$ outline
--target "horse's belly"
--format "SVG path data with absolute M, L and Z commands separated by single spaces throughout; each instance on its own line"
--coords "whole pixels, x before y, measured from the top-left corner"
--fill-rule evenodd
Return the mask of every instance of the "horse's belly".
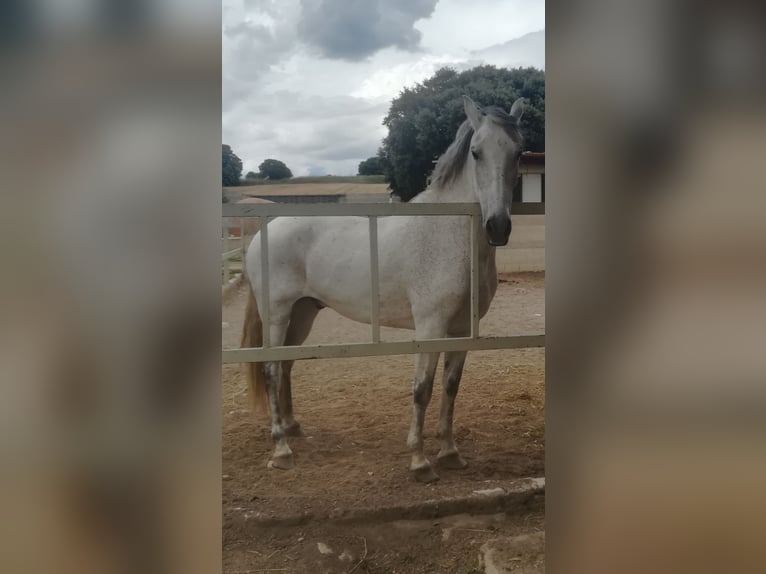
M 409 310 L 409 304 L 397 305 L 387 305 L 382 302 L 379 308 L 378 318 L 380 325 L 384 327 L 391 327 L 397 329 L 415 329 L 415 324 L 412 318 L 412 314 Z M 345 305 L 341 302 L 335 302 L 331 307 L 341 315 L 353 321 L 368 324 L 372 323 L 372 312 L 368 304 L 366 309 L 362 310 L 358 307 Z
M 365 289 L 342 287 L 338 284 L 333 289 L 318 289 L 309 282 L 311 289 L 309 296 L 316 298 L 324 305 L 331 308 L 341 315 L 354 321 L 367 324 L 371 324 L 371 289 Z M 394 297 L 382 295 L 379 302 L 379 324 L 386 327 L 408 329 L 414 329 L 414 323 L 409 303 L 402 293 L 402 296 Z

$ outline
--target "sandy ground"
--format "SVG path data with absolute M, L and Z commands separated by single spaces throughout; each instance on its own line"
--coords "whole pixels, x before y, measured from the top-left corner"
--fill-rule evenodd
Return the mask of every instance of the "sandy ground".
M 469 468 L 461 471 L 440 471 L 441 481 L 427 485 L 416 483 L 408 474 L 409 452 L 405 444 L 411 410 L 412 356 L 300 361 L 293 370 L 293 391 L 296 414 L 308 437 L 290 440 L 296 459 L 296 468 L 288 472 L 266 469 L 272 448 L 266 417 L 253 415 L 248 407 L 245 379 L 237 365 L 223 366 L 223 455 L 224 569 L 229 572 L 281 568 L 280 572 L 374 572 L 471 572 L 477 565 L 478 547 L 491 537 L 541 530 L 543 511 L 539 508 L 524 515 L 467 518 L 485 525 L 461 531 L 447 543 L 444 520 L 346 526 L 316 520 L 304 526 L 263 528 L 256 538 L 233 517 L 246 513 L 277 517 L 297 515 L 332 516 L 345 509 L 377 509 L 460 495 L 505 484 L 518 478 L 544 475 L 544 349 L 470 352 L 456 404 L 455 437 Z M 518 274 L 504 277 L 488 315 L 481 323 L 481 335 L 537 334 L 544 332 L 544 278 L 542 274 Z M 369 339 L 369 326 L 353 323 L 326 309 L 319 314 L 308 343 L 357 342 Z M 242 292 L 223 308 L 223 347 L 238 347 L 245 298 Z M 441 367 L 426 420 L 426 452 L 433 459 L 439 448 L 435 433 L 441 389 Z M 411 339 L 412 332 L 382 329 L 383 340 Z M 318 541 L 334 549 L 332 555 L 318 552 Z M 354 561 L 340 557 L 344 548 Z M 367 545 L 367 556 L 362 562 L 363 542 Z

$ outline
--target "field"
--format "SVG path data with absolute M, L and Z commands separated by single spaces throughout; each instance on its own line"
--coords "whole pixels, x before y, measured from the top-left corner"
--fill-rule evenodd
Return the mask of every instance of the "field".
M 335 176 L 330 175 L 326 176 L 310 176 L 294 177 L 287 180 L 246 180 L 241 186 L 245 187 L 259 185 L 305 184 L 312 183 L 342 183 L 365 184 L 381 184 L 385 183 L 385 178 L 383 175 L 355 176 Z
M 329 176 L 327 177 L 309 177 L 293 178 L 289 180 L 271 181 L 254 183 L 250 182 L 240 186 L 224 188 L 225 193 L 266 196 L 271 195 L 312 195 L 335 194 L 356 194 L 360 195 L 373 194 L 389 194 L 388 184 L 383 181 L 382 176 Z
M 405 444 L 411 409 L 412 356 L 298 362 L 293 371 L 295 411 L 308 437 L 290 440 L 296 456 L 296 469 L 285 472 L 266 468 L 272 448 L 267 420 L 252 414 L 248 407 L 245 381 L 237 365 L 223 366 L 223 460 L 224 572 L 356 572 L 377 573 L 454 572 L 461 574 L 477 573 L 480 546 L 491 539 L 540 531 L 543 523 L 542 503 L 537 497 L 521 509 L 484 508 L 481 515 L 473 508 L 454 505 L 454 513 L 444 511 L 450 501 L 463 500 L 477 490 L 504 488 L 516 480 L 544 475 L 544 349 L 470 353 L 456 404 L 455 427 L 457 442 L 470 467 L 462 471 L 440 471 L 441 481 L 428 485 L 416 483 L 408 474 L 409 453 Z M 504 277 L 488 317 L 481 324 L 482 335 L 543 333 L 544 329 L 544 278 L 542 274 L 517 274 Z M 320 313 L 308 343 L 367 341 L 370 327 L 349 321 L 326 309 Z M 223 308 L 223 346 L 238 347 L 245 293 L 241 292 Z M 438 449 L 435 432 L 440 394 L 440 373 L 426 420 L 426 450 L 432 458 Z M 411 332 L 382 329 L 384 340 L 411 339 Z M 542 558 L 539 549 L 512 563 L 530 567 Z M 423 507 L 425 500 L 440 502 Z

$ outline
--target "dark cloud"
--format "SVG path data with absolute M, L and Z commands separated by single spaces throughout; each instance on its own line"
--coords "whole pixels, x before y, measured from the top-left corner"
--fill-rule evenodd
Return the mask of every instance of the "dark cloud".
M 302 40 L 318 49 L 321 55 L 328 58 L 356 61 L 362 60 L 380 50 L 389 47 L 395 47 L 405 50 L 414 50 L 419 47 L 421 33 L 413 27 L 415 22 L 432 14 L 438 0 L 302 0 L 303 9 L 299 23 L 299 32 Z
M 223 28 L 225 53 L 228 57 L 224 67 L 230 67 L 241 79 L 255 79 L 273 64 L 278 62 L 289 54 L 292 47 L 293 34 L 288 30 L 283 29 L 272 29 L 267 26 L 245 22 L 239 22 Z

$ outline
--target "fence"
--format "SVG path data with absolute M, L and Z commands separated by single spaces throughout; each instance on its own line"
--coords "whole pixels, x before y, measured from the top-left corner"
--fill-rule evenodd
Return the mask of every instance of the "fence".
M 232 278 L 232 272 L 230 263 L 232 259 L 239 257 L 243 264 L 242 270 L 244 268 L 244 259 L 247 247 L 244 223 L 240 222 L 240 230 L 239 237 L 232 238 L 230 232 L 230 226 L 224 221 L 222 228 L 222 281 L 223 285 L 227 285 Z M 231 245 L 232 239 L 240 244 L 235 248 L 231 249 Z
M 481 211 L 478 204 L 468 203 L 427 204 L 423 203 L 387 203 L 383 204 L 223 204 L 223 217 L 260 217 L 260 231 L 262 278 L 261 290 L 264 301 L 269 301 L 269 270 L 268 254 L 269 238 L 267 222 L 270 217 L 289 216 L 365 216 L 369 221 L 371 312 L 371 341 L 366 343 L 290 346 L 271 346 L 269 328 L 269 305 L 264 305 L 260 315 L 264 326 L 262 348 L 228 349 L 223 351 L 223 363 L 257 362 L 308 359 L 356 357 L 437 352 L 543 347 L 545 336 L 541 334 L 516 336 L 479 337 L 479 278 L 478 257 L 481 228 Z M 448 216 L 463 215 L 471 218 L 470 303 L 470 337 L 465 337 L 389 342 L 380 341 L 379 302 L 378 237 L 377 226 L 379 217 L 398 216 Z M 544 203 L 515 203 L 511 211 L 516 214 L 544 214 Z

